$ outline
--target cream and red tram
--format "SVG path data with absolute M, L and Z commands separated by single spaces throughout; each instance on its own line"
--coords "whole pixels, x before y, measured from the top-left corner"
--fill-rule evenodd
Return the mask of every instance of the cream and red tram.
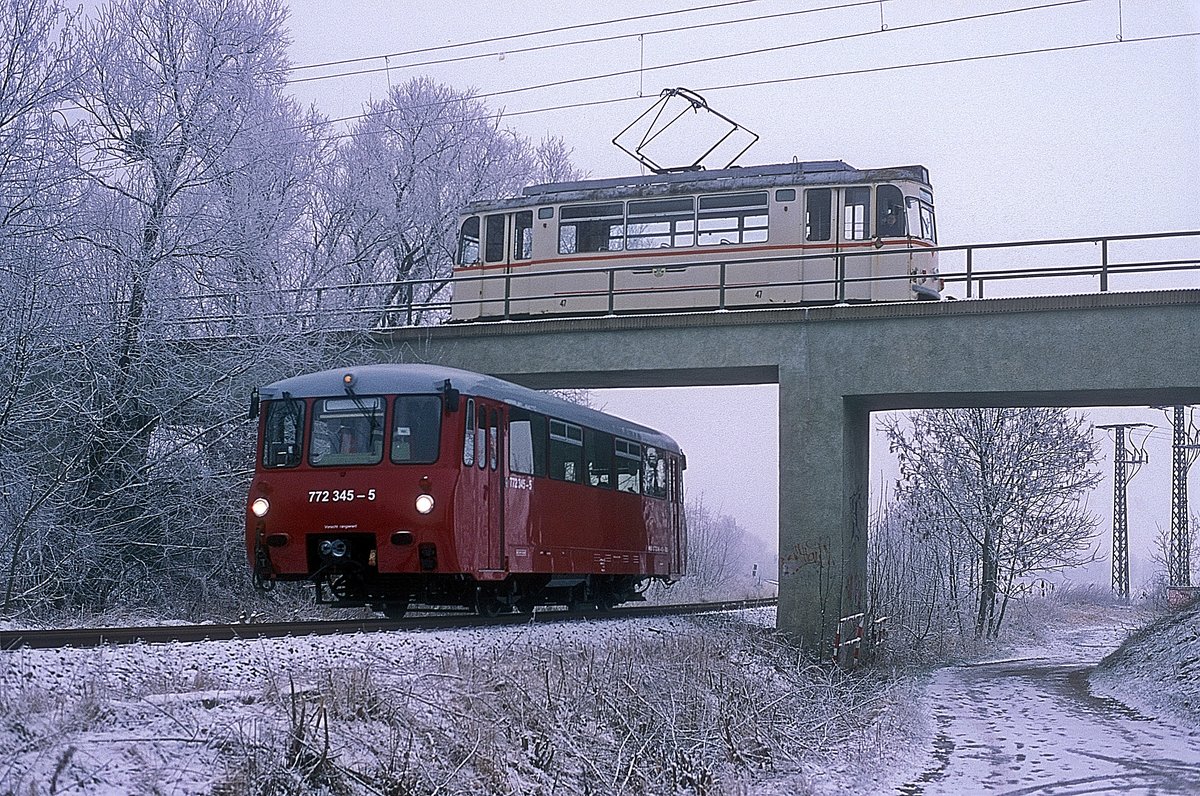
M 453 320 L 557 314 L 598 314 L 617 312 L 939 299 L 934 210 L 928 172 L 922 165 L 860 170 L 840 161 L 818 161 L 529 186 L 520 197 L 471 204 L 461 220 L 454 277 Z

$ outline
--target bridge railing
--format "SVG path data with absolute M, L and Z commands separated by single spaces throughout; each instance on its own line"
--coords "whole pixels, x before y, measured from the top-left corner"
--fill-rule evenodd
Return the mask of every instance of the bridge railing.
M 912 275 L 848 276 L 857 257 L 938 253 L 940 278 L 947 296 L 960 299 L 1158 289 L 1169 287 L 1200 287 L 1200 230 L 1132 235 L 1102 236 L 930 247 L 918 246 L 764 258 L 733 258 L 695 263 L 713 281 L 630 290 L 620 288 L 620 277 L 628 272 L 647 270 L 645 264 L 547 270 L 530 273 L 461 273 L 452 280 L 437 278 L 205 292 L 172 298 L 177 307 L 162 314 L 194 334 L 235 333 L 251 319 L 257 324 L 286 326 L 290 330 L 380 330 L 426 325 L 445 319 L 455 305 L 469 304 L 481 307 L 488 318 L 510 319 L 518 314 L 513 307 L 521 303 L 587 299 L 599 314 L 620 312 L 622 297 L 668 296 L 689 309 L 726 310 L 731 291 L 746 290 L 746 280 L 737 278 L 746 268 L 774 263 L 835 262 L 833 278 L 775 282 L 773 286 L 828 286 L 832 304 L 854 292 L 853 287 L 883 282 L 907 282 Z M 543 280 L 542 286 L 569 275 L 588 290 L 563 290 L 559 281 L 552 292 L 520 289 L 523 280 Z

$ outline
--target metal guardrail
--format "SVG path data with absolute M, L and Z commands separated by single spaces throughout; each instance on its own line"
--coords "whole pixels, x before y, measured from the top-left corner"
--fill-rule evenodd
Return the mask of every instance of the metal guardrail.
M 706 269 L 717 277 L 712 283 L 637 290 L 637 296 L 712 293 L 716 297 L 711 306 L 687 309 L 726 310 L 728 291 L 747 288 L 735 279 L 742 266 L 836 260 L 836 275 L 833 279 L 778 282 L 777 287 L 831 285 L 838 298 L 846 296 L 848 286 L 910 279 L 909 275 L 850 277 L 845 266 L 856 258 L 881 255 L 939 253 L 939 277 L 953 297 L 970 299 L 992 294 L 1000 286 L 1021 283 L 1022 289 L 1051 280 L 1087 281 L 1091 288 L 1066 292 L 1109 292 L 1117 278 L 1130 277 L 1143 281 L 1121 289 L 1150 289 L 1143 282 L 1150 275 L 1194 271 L 1200 288 L 1200 230 L 1129 235 L 1101 236 L 931 247 L 918 246 L 764 258 L 735 258 L 722 261 L 697 261 L 693 267 Z M 173 297 L 166 302 L 180 307 L 176 313 L 159 304 L 164 321 L 205 335 L 216 327 L 241 325 L 248 317 L 257 321 L 285 321 L 302 330 L 381 330 L 427 325 L 431 317 L 444 317 L 454 306 L 467 303 L 496 308 L 488 320 L 513 319 L 512 303 L 580 298 L 596 299 L 595 291 L 517 294 L 513 287 L 524 279 L 543 279 L 569 275 L 580 280 L 607 283 L 607 313 L 615 314 L 622 291 L 617 287 L 618 275 L 648 268 L 642 264 L 568 268 L 527 273 L 471 274 L 436 278 L 212 292 Z M 1122 247 L 1135 248 L 1153 243 L 1157 251 L 1145 257 L 1120 256 Z M 473 298 L 455 300 L 451 295 L 454 285 L 472 285 Z M 494 295 L 480 298 L 480 284 L 495 284 Z M 1015 267 L 1007 263 L 1019 251 L 1026 263 Z M 1060 295 L 1061 290 L 1021 293 L 1020 295 Z M 1092 255 L 1080 257 L 1078 249 L 1091 246 Z M 113 301 L 83 306 L 113 307 Z M 1167 250 L 1191 246 L 1186 253 Z
M 868 613 L 863 612 L 839 618 L 834 638 L 832 659 L 835 664 L 845 668 L 853 668 L 865 662 L 874 660 L 885 645 L 887 636 L 887 616 L 876 617 Z

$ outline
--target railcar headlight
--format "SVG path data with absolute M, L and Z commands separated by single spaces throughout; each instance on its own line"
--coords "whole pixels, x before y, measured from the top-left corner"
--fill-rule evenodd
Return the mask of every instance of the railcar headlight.
M 434 499 L 431 495 L 425 494 L 420 494 L 415 501 L 415 507 L 418 512 L 423 515 L 427 515 L 433 510 L 435 503 Z
M 269 501 L 265 498 L 260 497 L 254 500 L 251 504 L 251 510 L 254 515 L 259 518 L 263 518 L 268 513 L 270 506 Z

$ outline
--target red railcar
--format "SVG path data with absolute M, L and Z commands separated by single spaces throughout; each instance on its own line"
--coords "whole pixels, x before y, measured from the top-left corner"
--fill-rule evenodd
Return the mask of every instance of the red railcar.
M 256 469 L 247 502 L 246 545 L 257 586 L 268 589 L 277 581 L 313 580 L 320 601 L 341 605 L 369 605 L 390 615 L 401 615 L 411 604 L 460 606 L 486 613 L 551 604 L 608 606 L 638 598 L 650 580 L 672 581 L 685 572 L 686 541 L 682 497 L 683 453 L 674 441 L 660 432 L 489 376 L 432 365 L 375 365 L 329 370 L 279 381 L 257 391 L 261 404 Z

